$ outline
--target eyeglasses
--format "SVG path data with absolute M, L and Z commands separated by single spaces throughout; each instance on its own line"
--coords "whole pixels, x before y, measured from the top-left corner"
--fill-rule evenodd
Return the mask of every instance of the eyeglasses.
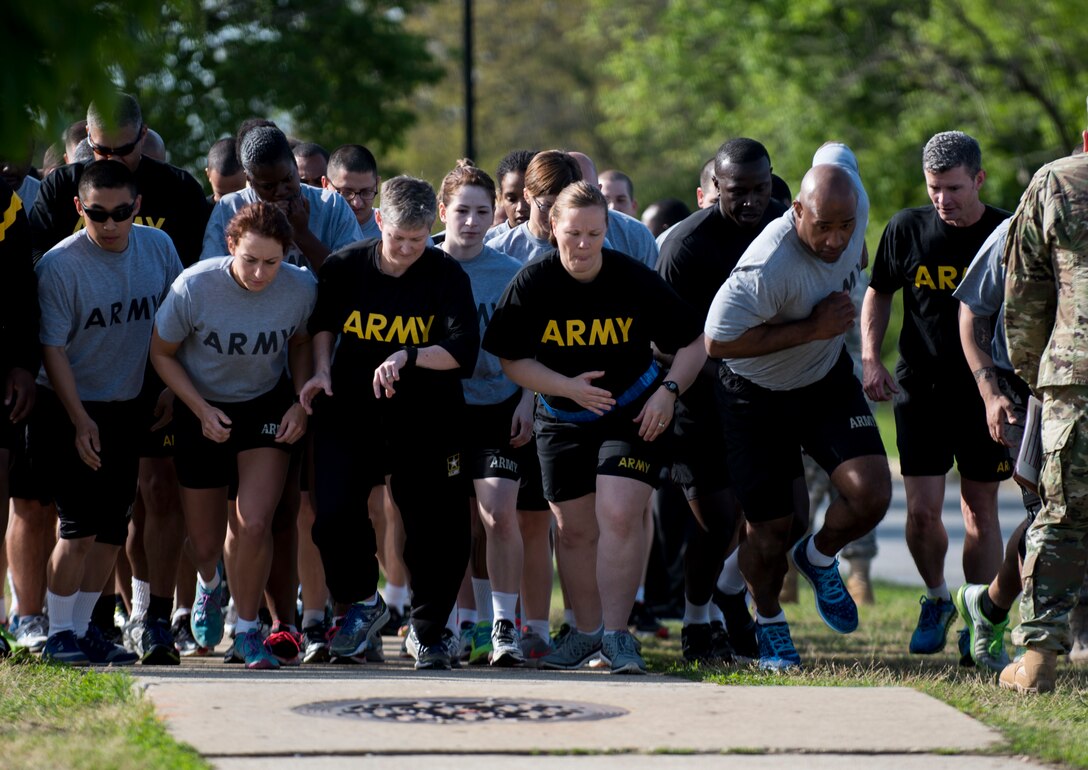
M 144 135 L 145 126 L 141 124 L 135 140 L 129 143 L 115 147 L 106 147 L 92 142 L 88 134 L 87 141 L 90 148 L 96 155 L 106 157 L 124 157 L 131 154 L 142 139 Z
M 332 188 L 349 202 L 353 202 L 357 198 L 367 201 L 373 200 L 376 196 L 378 192 L 378 187 L 363 188 L 358 190 L 354 190 L 347 188 L 340 188 L 330 183 L 329 184 Z
M 80 200 L 83 211 L 85 217 L 95 223 L 103 223 L 110 219 L 120 223 L 125 221 L 132 217 L 135 207 L 135 201 L 131 203 L 120 206 L 115 209 L 109 211 L 101 209 L 95 209 L 89 208 Z
M 542 214 L 547 214 L 554 205 L 554 201 L 548 201 L 533 197 L 532 200 L 533 203 Z

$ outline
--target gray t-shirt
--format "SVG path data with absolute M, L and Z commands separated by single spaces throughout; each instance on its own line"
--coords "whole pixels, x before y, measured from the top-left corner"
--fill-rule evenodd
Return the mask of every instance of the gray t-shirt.
M 706 335 L 715 340 L 731 341 L 763 323 L 783 323 L 801 320 L 810 316 L 815 306 L 833 292 L 853 290 L 860 276 L 860 265 L 869 213 L 869 201 L 858 173 L 856 158 L 846 145 L 832 144 L 821 148 L 814 157 L 813 165 L 829 163 L 841 166 L 851 175 L 859 195 L 855 230 L 844 252 L 835 263 L 827 263 L 814 256 L 798 238 L 792 209 L 768 225 L 744 253 L 734 270 L 715 296 L 705 326 Z M 798 389 L 820 380 L 830 371 L 842 352 L 845 334 L 830 339 L 813 341 L 772 353 L 754 357 L 725 359 L 733 371 L 760 386 L 777 391 Z
M 310 209 L 309 218 L 309 230 L 326 246 L 333 251 L 363 239 L 361 231 L 349 204 L 335 190 L 326 190 L 305 184 L 300 186 L 301 193 L 308 201 Z M 225 230 L 232 217 L 244 206 L 261 200 L 253 188 L 247 187 L 240 191 L 226 195 L 217 202 L 211 214 L 205 232 L 200 260 L 228 255 Z M 311 267 L 296 245 L 292 244 L 285 257 L 287 262 L 304 267 Z
M 504 235 L 512 229 L 507 219 L 487 230 L 484 240 L 486 242 Z
M 283 262 L 274 281 L 260 292 L 252 292 L 240 286 L 230 273 L 231 256 L 201 261 L 185 270 L 172 285 L 156 316 L 155 323 L 160 337 L 167 342 L 181 343 L 176 356 L 201 396 L 210 401 L 233 403 L 247 401 L 270 391 L 276 386 L 287 365 L 288 342 L 298 329 L 304 329 L 316 301 L 316 282 L 311 271 Z
M 504 290 L 522 266 L 519 260 L 485 245 L 480 254 L 471 260 L 458 262 L 469 277 L 477 306 L 481 340 Z M 501 403 L 515 394 L 520 388 L 503 374 L 499 360 L 494 354 L 481 349 L 472 377 L 462 381 L 466 404 L 481 405 Z
M 644 264 L 651 269 L 655 269 L 659 251 L 658 245 L 649 229 L 637 219 L 623 213 L 609 209 L 608 216 L 609 221 L 607 239 L 611 245 L 606 247 L 611 248 L 627 255 Z
M 364 225 L 360 225 L 361 236 L 359 240 L 368 240 L 381 238 L 381 230 L 377 222 L 377 219 L 373 213 L 379 210 L 376 208 L 372 210 L 370 219 Z
M 183 267 L 170 237 L 155 228 L 133 224 L 126 249 L 121 254 L 107 251 L 94 244 L 85 228 L 63 240 L 46 253 L 35 267 L 41 308 L 40 343 L 46 346 L 63 347 L 75 376 L 78 393 L 82 401 L 125 401 L 138 397 L 143 384 L 155 312 Z M 36 381 L 52 389 L 43 366 Z
M 530 231 L 528 221 L 499 236 L 485 239 L 485 245 L 514 258 L 524 265 L 556 249 L 548 240 L 539 239 Z
M 1009 356 L 1004 326 L 1004 305 L 1005 271 L 1003 256 L 1011 218 L 1005 220 L 995 228 L 983 244 L 971 263 L 953 296 L 968 306 L 975 315 L 986 318 L 997 316 L 991 347 L 991 356 L 996 367 L 1008 370 L 1013 369 Z

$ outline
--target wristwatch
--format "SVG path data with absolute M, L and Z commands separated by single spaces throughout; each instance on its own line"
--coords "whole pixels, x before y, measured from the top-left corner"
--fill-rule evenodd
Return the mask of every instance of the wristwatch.
M 677 383 L 673 381 L 669 380 L 662 381 L 662 386 L 669 392 L 675 396 L 679 397 L 680 393 L 680 389 Z

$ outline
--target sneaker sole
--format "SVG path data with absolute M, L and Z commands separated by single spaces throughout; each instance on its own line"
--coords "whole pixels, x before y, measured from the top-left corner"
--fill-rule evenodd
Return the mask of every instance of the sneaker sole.
M 180 656 L 175 649 L 169 649 L 161 645 L 152 648 L 141 657 L 139 662 L 143 665 L 180 665 Z
M 196 657 L 204 657 L 210 655 L 210 649 L 203 647 L 196 647 L 191 649 L 179 650 L 179 654 L 181 658 Z
M 577 662 L 570 664 L 561 664 L 553 662 L 548 662 L 546 658 L 541 658 L 539 664 L 540 668 L 552 670 L 576 670 L 583 667 L 592 660 L 601 656 L 600 650 L 596 649 L 585 656 Z
M 421 664 L 417 661 L 414 665 L 414 670 L 451 670 L 451 666 L 449 663 L 431 662 Z
M 244 667 L 248 670 L 274 670 L 279 668 L 279 666 L 276 662 L 264 659 L 260 659 L 251 663 L 246 663 Z
M 303 664 L 311 664 L 326 663 L 330 661 L 330 654 L 327 647 L 323 647 L 315 650 L 313 653 L 307 652 L 303 659 Z
M 497 654 L 493 653 L 490 657 L 490 665 L 493 667 L 504 668 L 523 666 L 526 662 L 523 656 L 518 653 L 510 651 L 506 652 L 500 652 Z
M 610 670 L 610 674 L 615 675 L 646 675 L 647 671 L 634 662 L 632 662 L 618 668 L 613 668 Z
M 858 627 L 858 619 L 855 618 L 852 626 L 848 628 L 844 627 L 838 627 L 831 622 L 824 613 L 818 598 L 818 594 L 816 582 L 798 565 L 794 549 L 790 551 L 790 560 L 798 574 L 808 582 L 813 591 L 815 597 L 817 597 L 815 602 L 817 613 L 826 626 L 837 633 L 844 634 L 848 634 L 854 632 Z

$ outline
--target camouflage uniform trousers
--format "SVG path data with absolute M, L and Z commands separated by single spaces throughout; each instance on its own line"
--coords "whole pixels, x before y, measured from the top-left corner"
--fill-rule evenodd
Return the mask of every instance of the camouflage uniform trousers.
M 1084 582 L 1088 555 L 1088 386 L 1043 387 L 1043 465 L 1040 472 L 1039 487 L 1044 506 L 1027 532 L 1027 554 L 1022 568 L 1023 590 L 1020 607 L 1022 622 L 1013 635 L 1014 644 L 1066 654 L 1071 648 L 1069 616 L 1076 604 Z

